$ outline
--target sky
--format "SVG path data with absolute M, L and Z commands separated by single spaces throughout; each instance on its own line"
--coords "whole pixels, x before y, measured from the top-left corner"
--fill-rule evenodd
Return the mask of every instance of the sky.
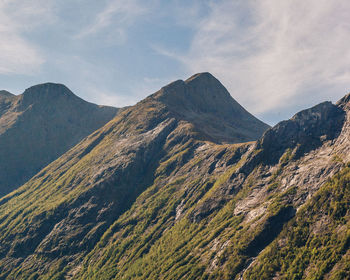
M 270 124 L 289 118 L 299 111 L 325 101 L 335 102 L 350 91 L 350 0 L 284 0 L 237 1 L 219 0 L 215 1 L 197 0 L 188 1 L 176 0 L 69 0 L 0 0 L 0 88 L 18 95 L 32 85 L 47 82 L 63 83 L 77 95 L 90 102 L 120 107 L 134 104 L 174 80 L 185 79 L 198 72 L 210 72 L 222 82 L 235 100 L 260 119 Z

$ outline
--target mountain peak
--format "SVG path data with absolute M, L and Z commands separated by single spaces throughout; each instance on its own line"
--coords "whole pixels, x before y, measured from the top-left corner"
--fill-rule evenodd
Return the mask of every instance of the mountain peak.
M 270 164 L 277 162 L 286 149 L 296 149 L 296 156 L 299 157 L 308 152 L 320 146 L 326 141 L 335 139 L 338 136 L 342 129 L 345 117 L 344 111 L 339 106 L 333 105 L 331 102 L 327 101 L 319 104 L 311 108 L 301 111 L 294 115 L 291 119 L 280 122 L 270 129 L 266 131 L 261 139 L 259 140 L 258 147 L 263 149 L 266 152 L 264 157 Z
M 244 110 L 231 96 L 225 87 L 214 76 L 207 72 L 199 73 L 192 76 L 184 81 L 180 80 L 175 81 L 165 86 L 153 96 L 159 100 L 177 111 L 190 110 L 205 112 L 222 113 L 224 108 L 228 106 L 232 109 L 233 102 L 237 112 Z
M 210 73 L 208 72 L 200 72 L 202 73 L 197 73 L 193 75 L 189 78 L 185 80 L 185 83 L 188 83 L 192 81 L 208 81 L 210 80 L 221 83 Z
M 0 103 L 7 103 L 16 98 L 17 97 L 13 94 L 5 90 L 0 90 Z M 1 107 L 2 107 L 4 106 L 0 106 L 0 111 L 1 111 Z M 1 116 L 1 113 L 0 114 Z
M 0 90 L 0 97 L 8 97 L 15 96 L 15 95 L 5 90 Z
M 47 95 L 59 95 L 61 94 L 66 95 L 75 96 L 66 86 L 62 84 L 56 83 L 47 82 L 47 83 L 40 84 L 32 86 L 28 88 L 24 91 L 23 95 L 36 95 L 40 96 Z
M 26 89 L 23 94 L 20 95 L 20 99 L 23 106 L 27 106 L 34 103 L 52 103 L 52 101 L 63 100 L 82 100 L 77 96 L 63 84 L 53 83 L 46 83 L 35 85 Z
M 170 111 L 199 127 L 202 132 L 205 130 L 204 134 L 212 136 L 210 140 L 214 141 L 235 142 L 241 142 L 250 141 L 258 139 L 269 126 L 257 119 L 243 108 L 230 94 L 220 81 L 208 72 L 196 74 L 184 81 L 178 80 L 169 84 L 151 96 L 153 98 L 166 105 Z M 221 128 L 217 125 L 221 123 Z
M 67 87 L 61 84 L 46 83 L 30 87 L 25 90 L 23 94 L 16 96 L 1 91 L 0 96 L 0 196 L 7 193 L 22 184 L 49 163 L 71 148 L 85 137 L 111 120 L 116 114 L 118 109 L 111 107 L 106 107 L 87 102 L 73 94 Z

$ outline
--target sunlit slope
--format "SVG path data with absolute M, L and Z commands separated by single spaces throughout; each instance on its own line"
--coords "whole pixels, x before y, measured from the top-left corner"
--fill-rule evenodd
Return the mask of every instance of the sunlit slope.
M 191 79 L 172 84 L 121 113 L 101 129 L 92 134 L 43 170 L 23 186 L 0 200 L 0 278 L 7 279 L 241 279 L 294 279 L 332 277 L 348 277 L 349 203 L 348 163 L 350 159 L 350 133 L 349 95 L 335 105 L 325 102 L 304 111 L 266 131 L 258 141 L 236 143 L 230 133 L 236 123 L 221 133 L 210 121 L 199 124 L 202 117 L 227 120 L 227 116 L 216 111 L 217 103 L 208 101 L 208 109 L 196 99 L 188 103 L 184 101 L 178 106 L 172 102 L 178 85 L 191 93 Z M 204 89 L 198 90 L 190 94 L 201 94 Z M 202 100 L 211 100 L 214 96 L 207 96 Z M 199 77 L 207 79 L 207 73 Z

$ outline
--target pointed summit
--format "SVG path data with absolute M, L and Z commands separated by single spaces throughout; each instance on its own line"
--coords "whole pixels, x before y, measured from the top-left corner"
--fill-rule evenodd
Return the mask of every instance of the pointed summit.
M 235 100 L 232 97 L 225 87 L 214 76 L 209 73 L 199 73 L 192 76 L 185 81 L 179 80 L 169 84 L 153 95 L 153 97 L 165 104 L 172 112 L 193 123 L 202 132 L 211 138 L 210 140 L 218 142 L 243 142 L 257 140 L 269 126 L 256 118 L 248 112 Z
M 189 82 L 193 80 L 197 80 L 195 79 L 202 81 L 211 79 L 214 80 L 218 81 L 211 73 L 207 72 L 200 72 L 202 73 L 197 73 L 193 75 L 184 82 Z

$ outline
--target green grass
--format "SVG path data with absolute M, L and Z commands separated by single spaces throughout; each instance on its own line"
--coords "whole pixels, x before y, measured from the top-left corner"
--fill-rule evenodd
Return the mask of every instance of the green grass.
M 328 274 L 329 279 L 347 279 L 350 275 L 349 264 L 345 260 L 349 260 L 350 236 L 350 223 L 349 219 L 350 199 L 350 168 L 346 169 L 331 179 L 325 186 L 320 189 L 308 203 L 299 210 L 297 215 L 288 225 L 281 234 L 279 238 L 270 245 L 258 259 L 256 264 L 249 270 L 245 274 L 246 279 L 272 279 L 276 274 L 281 275 L 281 279 L 313 279 L 311 280 L 322 279 Z M 334 268 L 337 263 L 340 265 Z
M 134 186 L 114 186 L 127 198 L 136 196 L 135 202 L 130 198 L 130 204 L 108 223 L 91 250 L 82 250 L 72 257 L 81 268 L 73 279 L 236 279 L 253 255 L 248 249 L 263 232 L 270 220 L 292 205 L 292 198 L 297 195 L 298 185 L 279 193 L 280 181 L 284 166 L 293 160 L 293 153 L 289 149 L 281 156 L 276 172 L 262 188 L 255 180 L 261 166 L 256 166 L 247 176 L 242 186 L 236 189 L 234 195 L 227 195 L 220 192 L 226 187 L 232 187 L 232 176 L 246 160 L 244 156 L 237 164 L 229 166 L 221 165 L 218 170 L 210 171 L 213 160 L 224 151 L 222 158 L 224 162 L 233 157 L 240 145 L 217 145 L 206 143 L 208 149 L 198 155 L 195 148 L 203 142 L 190 140 L 179 141 L 167 137 L 161 147 L 157 158 L 152 158 L 152 174 L 142 175 L 142 188 L 138 189 Z M 34 251 L 41 240 L 32 240 L 38 232 L 51 232 L 45 226 L 52 227 L 67 217 L 74 203 L 80 206 L 86 202 L 86 195 L 93 190 L 93 176 L 102 164 L 107 165 L 116 158 L 110 147 L 125 136 L 135 137 L 155 126 L 154 119 L 160 121 L 167 117 L 151 104 L 138 112 L 126 110 L 106 127 L 85 141 L 45 169 L 35 178 L 15 192 L 0 200 L 0 239 L 3 256 L 23 247 L 22 252 L 28 251 L 32 258 L 27 262 L 10 269 L 8 279 L 63 279 L 70 269 L 68 256 L 52 258 Z M 258 255 L 256 263 L 245 272 L 244 279 L 269 279 L 278 274 L 284 279 L 322 279 L 326 274 L 331 279 L 345 279 L 349 274 L 349 192 L 350 170 L 348 167 L 322 187 L 305 206 L 299 209 L 294 219 L 288 222 L 275 240 Z M 243 214 L 234 214 L 238 203 L 260 187 L 266 193 L 261 202 L 265 210 L 250 220 Z M 192 222 L 189 215 L 211 199 L 218 199 L 224 195 L 222 204 L 198 222 Z M 6 267 L 8 259 L 2 258 L 0 262 L 0 267 Z M 180 126 L 185 136 L 191 132 Z M 116 195 L 114 202 L 121 203 Z M 138 174 L 130 174 L 132 179 Z M 62 244 L 69 239 L 61 239 Z M 323 219 L 326 227 L 322 228 Z M 46 265 L 45 270 L 38 270 Z

